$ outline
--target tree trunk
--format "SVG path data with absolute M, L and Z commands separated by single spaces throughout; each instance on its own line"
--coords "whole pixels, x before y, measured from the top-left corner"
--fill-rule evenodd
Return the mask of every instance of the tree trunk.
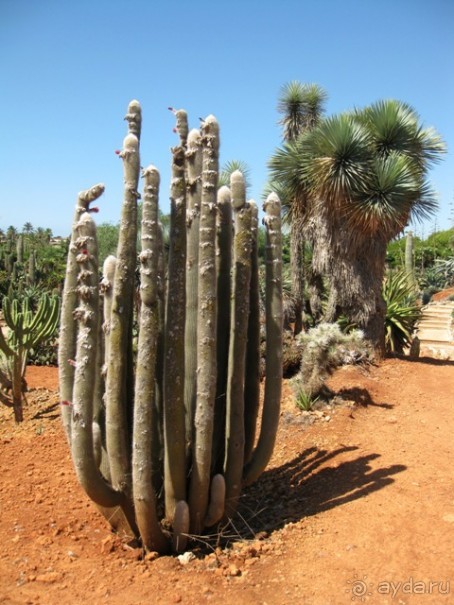
M 385 268 L 386 248 L 386 240 L 378 237 L 362 236 L 352 232 L 344 218 L 332 212 L 324 216 L 320 213 L 310 219 L 313 239 L 313 267 L 316 274 L 326 274 L 330 281 L 330 292 L 327 309 L 324 317 L 325 321 L 336 321 L 342 313 L 348 321 L 364 331 L 365 338 L 371 345 L 377 358 L 382 358 L 385 353 L 385 326 L 386 306 L 382 294 L 382 286 Z
M 292 283 L 292 296 L 294 304 L 295 316 L 294 334 L 297 335 L 302 331 L 303 324 L 304 294 L 305 277 L 304 264 L 304 252 L 305 242 L 302 221 L 296 208 L 295 202 L 294 216 L 291 225 L 290 244 L 290 248 Z

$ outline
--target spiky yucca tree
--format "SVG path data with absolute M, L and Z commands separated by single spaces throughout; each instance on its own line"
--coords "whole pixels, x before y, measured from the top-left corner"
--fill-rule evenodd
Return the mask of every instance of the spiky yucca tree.
M 305 222 L 310 210 L 311 200 L 309 192 L 282 182 L 274 182 L 271 187 L 276 190 L 283 203 L 286 219 L 290 226 L 291 263 L 292 283 L 292 294 L 295 310 L 295 324 L 294 331 L 297 335 L 302 330 L 302 318 L 306 277 L 304 260 L 305 252 Z M 327 93 L 319 86 L 315 84 L 303 84 L 297 81 L 292 81 L 282 86 L 278 103 L 278 112 L 283 115 L 279 123 L 282 127 L 284 146 L 289 152 L 289 157 L 295 157 L 293 153 L 296 142 L 301 135 L 311 131 L 320 121 L 324 112 L 324 106 L 327 99 Z M 291 180 L 298 179 L 299 167 L 299 161 L 291 166 L 289 176 Z
M 295 193 L 309 193 L 315 201 L 306 222 L 313 235 L 313 266 L 316 272 L 328 275 L 330 283 L 330 297 L 325 319 L 332 322 L 342 313 L 353 323 L 362 328 L 379 357 L 385 354 L 385 341 L 384 325 L 386 308 L 381 289 L 384 274 L 386 246 L 411 220 L 428 218 L 436 207 L 434 195 L 426 181 L 427 173 L 431 164 L 439 159 L 445 148 L 440 136 L 432 128 L 423 128 L 415 111 L 406 104 L 398 101 L 389 100 L 378 102 L 361 111 L 333 116 L 321 122 L 317 127 L 301 136 L 293 146 L 281 150 L 272 158 L 271 167 L 274 177 L 294 188 Z

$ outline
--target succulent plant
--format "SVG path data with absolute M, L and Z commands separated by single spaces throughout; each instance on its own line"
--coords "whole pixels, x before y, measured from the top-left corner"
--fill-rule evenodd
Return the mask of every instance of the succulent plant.
M 139 145 L 141 110 L 137 100 L 128 107 L 129 131 L 119 156 L 123 159 L 125 188 L 117 258 L 107 258 L 99 296 L 96 226 L 90 214 L 90 204 L 104 191 L 102 184 L 79 194 L 76 206 L 63 299 L 59 360 L 63 420 L 79 482 L 113 525 L 141 538 L 144 549 L 162 552 L 186 549 L 188 538 L 234 515 L 242 485 L 256 480 L 267 464 L 273 449 L 279 415 L 282 368 L 282 311 L 280 202 L 273 193 L 265 202 L 267 241 L 267 286 L 266 291 L 267 367 L 263 412 L 258 414 L 259 374 L 259 324 L 257 242 L 257 207 L 245 199 L 244 178 L 240 172 L 232 173 L 230 188 L 217 189 L 219 169 L 219 125 L 212 115 L 203 120 L 199 131 L 188 129 L 186 111 L 174 109 L 180 141 L 172 150 L 171 215 L 170 242 L 167 270 L 163 265 L 164 253 L 159 218 L 159 172 L 152 164 L 143 170 L 143 204 L 141 224 L 141 251 L 136 251 L 138 186 L 140 167 Z M 140 267 L 140 285 L 137 292 L 135 283 L 137 255 Z M 133 320 L 139 325 L 136 342 L 132 333 Z
M 46 293 L 39 300 L 38 308 L 34 314 L 31 308 L 30 299 L 25 297 L 22 303 L 5 295 L 2 306 L 4 319 L 9 332 L 6 336 L 0 331 L 0 350 L 6 358 L 8 371 L 1 373 L 0 380 L 1 385 L 6 391 L 10 391 L 10 396 L 0 389 L 0 401 L 6 405 L 13 407 L 16 422 L 22 422 L 23 418 L 22 406 L 25 387 L 24 381 L 28 352 L 39 344 L 52 336 L 56 331 L 59 319 L 60 301 L 58 296 L 49 297 Z

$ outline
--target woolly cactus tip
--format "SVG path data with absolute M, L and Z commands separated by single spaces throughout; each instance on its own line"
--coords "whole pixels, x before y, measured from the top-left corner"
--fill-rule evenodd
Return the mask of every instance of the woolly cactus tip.
M 188 135 L 188 139 L 187 143 L 188 145 L 188 149 L 192 147 L 196 147 L 200 145 L 201 139 L 200 131 L 197 129 L 191 129 Z
M 107 256 L 103 264 L 103 274 L 104 278 L 105 278 L 111 282 L 113 280 L 115 272 L 117 260 L 115 256 L 111 255 Z
M 256 215 L 258 212 L 258 208 L 257 204 L 254 199 L 250 199 L 249 201 L 248 199 L 247 205 L 250 206 L 252 211 L 253 215 Z
M 219 125 L 216 119 L 213 115 L 208 115 L 205 119 L 201 119 L 201 129 L 202 133 L 206 134 L 210 134 L 218 139 L 219 139 Z
M 92 194 L 97 197 L 96 198 L 100 196 L 105 190 L 105 186 L 103 183 L 99 183 L 91 188 Z
M 142 120 L 142 115 L 140 103 L 136 100 L 132 100 L 129 104 L 127 113 L 124 118 L 128 123 L 129 131 L 140 137 L 141 124 Z
M 105 189 L 104 184 L 100 183 L 87 190 L 82 191 L 78 193 L 79 203 L 82 202 L 84 207 L 87 208 L 90 203 L 94 201 L 98 198 L 104 193 Z
M 203 120 L 204 125 L 206 125 L 214 124 L 218 125 L 218 123 L 214 115 L 210 114 L 204 119 L 200 118 L 202 122 Z
M 148 181 L 154 182 L 159 186 L 160 174 L 158 170 L 154 165 L 151 164 L 146 167 L 142 169 L 142 177 Z
M 231 193 L 229 187 L 224 185 L 220 187 L 217 193 L 217 200 L 218 204 L 229 204 L 231 200 Z
M 136 135 L 132 133 L 128 133 L 125 137 L 123 141 L 123 147 L 122 151 L 120 155 L 124 158 L 125 152 L 133 153 L 138 151 L 139 145 L 138 139 Z
M 135 120 L 138 118 L 141 118 L 141 106 L 138 100 L 133 100 L 129 103 L 127 113 L 124 119 L 128 121 Z
M 235 170 L 230 177 L 230 185 L 232 200 L 232 204 L 234 209 L 238 211 L 246 205 L 246 192 L 245 181 L 243 175 L 240 170 Z
M 268 195 L 263 205 L 263 209 L 267 214 L 275 216 L 279 216 L 281 209 L 281 204 L 280 200 L 278 196 L 274 191 Z
M 188 134 L 188 122 L 187 113 L 185 109 L 180 109 L 173 112 L 176 117 L 176 127 L 174 130 L 174 132 L 178 133 L 183 144 L 185 145 L 187 140 Z

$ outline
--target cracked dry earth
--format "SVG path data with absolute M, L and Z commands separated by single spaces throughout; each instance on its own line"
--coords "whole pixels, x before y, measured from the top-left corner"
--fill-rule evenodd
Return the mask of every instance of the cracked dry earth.
M 285 384 L 280 428 L 276 450 L 271 465 L 258 482 L 243 494 L 239 516 L 225 532 L 229 545 L 211 549 L 203 544 L 193 560 L 182 561 L 174 557 L 142 558 L 140 551 L 113 534 L 76 482 L 59 417 L 56 368 L 30 368 L 26 371 L 30 389 L 24 424 L 14 425 L 10 409 L 0 409 L 0 603 L 7 605 L 149 605 L 216 603 L 228 605 L 341 605 L 349 603 L 420 605 L 454 603 L 453 550 L 454 508 L 453 443 L 454 415 L 454 363 L 425 359 L 417 361 L 388 359 L 378 367 L 340 369 L 328 383 L 339 394 L 334 405 L 309 416 L 294 408 L 289 385 Z

